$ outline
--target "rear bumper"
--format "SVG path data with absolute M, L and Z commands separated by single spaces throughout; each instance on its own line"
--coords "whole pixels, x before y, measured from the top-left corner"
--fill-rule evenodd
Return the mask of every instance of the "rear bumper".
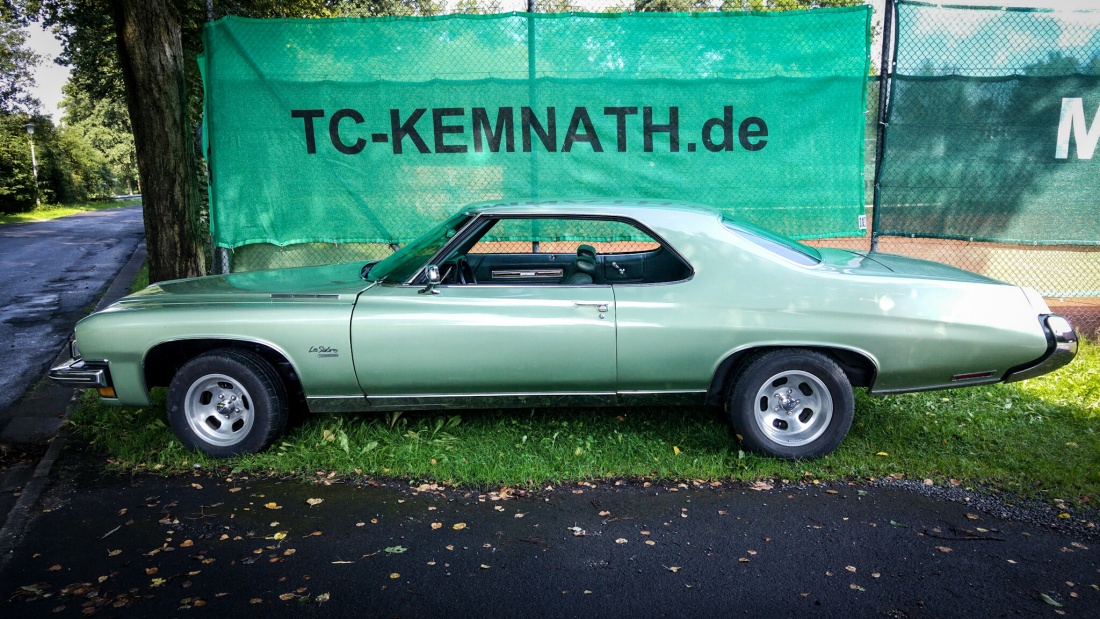
M 1046 335 L 1048 343 L 1048 349 L 1042 357 L 1030 363 L 1010 369 L 1005 373 L 1003 381 L 1008 383 L 1038 376 L 1051 372 L 1070 363 L 1076 355 L 1078 347 L 1078 339 L 1070 323 L 1063 317 L 1052 314 L 1040 316 L 1040 321 Z
M 108 367 L 106 363 L 87 362 L 80 358 L 75 358 L 51 369 L 48 373 L 48 378 L 62 385 L 79 388 L 102 388 L 111 386 Z

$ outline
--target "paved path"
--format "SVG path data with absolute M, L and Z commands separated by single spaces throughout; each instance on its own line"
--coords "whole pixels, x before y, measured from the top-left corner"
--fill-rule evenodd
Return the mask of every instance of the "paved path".
M 96 464 L 64 459 L 27 535 L 0 572 L 0 596 L 21 616 L 77 617 L 98 611 L 113 617 L 225 616 L 472 617 L 1017 617 L 1100 617 L 1100 542 L 1076 534 L 1004 519 L 973 504 L 939 501 L 903 489 L 866 486 L 785 485 L 757 492 L 744 485 L 721 488 L 637 484 L 565 487 L 501 501 L 499 495 L 350 485 L 186 476 L 171 478 L 102 476 Z
M 35 381 L 39 380 L 64 343 L 76 321 L 91 310 L 98 296 L 128 259 L 144 236 L 141 206 L 90 212 L 49 221 L 0 226 L 0 384 L 0 421 L 8 409 Z

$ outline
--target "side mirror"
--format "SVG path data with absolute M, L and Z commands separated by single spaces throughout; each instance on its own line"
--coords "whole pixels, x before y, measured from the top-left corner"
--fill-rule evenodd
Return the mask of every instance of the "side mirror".
M 434 288 L 441 283 L 441 278 L 439 268 L 437 265 L 430 265 L 426 268 L 425 273 L 428 281 L 426 287 L 418 291 L 421 294 L 439 294 L 439 291 Z

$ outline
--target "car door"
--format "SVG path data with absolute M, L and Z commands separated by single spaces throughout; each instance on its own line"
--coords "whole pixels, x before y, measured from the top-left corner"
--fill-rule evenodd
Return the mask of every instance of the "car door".
M 561 285 L 439 285 L 436 294 L 421 294 L 422 285 L 377 285 L 362 293 L 354 310 L 351 327 L 354 363 L 360 384 L 372 404 L 396 397 L 445 398 L 452 396 L 482 396 L 536 394 L 562 394 L 613 395 L 616 387 L 615 302 L 610 285 L 565 286 Z

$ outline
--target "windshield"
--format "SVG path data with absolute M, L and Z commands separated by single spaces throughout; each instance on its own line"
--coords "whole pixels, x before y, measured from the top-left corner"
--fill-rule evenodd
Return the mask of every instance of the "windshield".
M 798 264 L 806 266 L 814 266 L 821 262 L 821 255 L 815 248 L 802 244 L 771 231 L 765 228 L 741 221 L 735 221 L 723 218 L 722 223 L 728 229 L 738 234 L 747 240 L 759 246 Z
M 439 251 L 442 247 L 468 220 L 469 216 L 463 212 L 449 218 L 418 239 L 402 247 L 385 259 L 373 266 L 366 275 L 368 280 L 382 282 L 401 283 L 407 280 L 434 255 Z

